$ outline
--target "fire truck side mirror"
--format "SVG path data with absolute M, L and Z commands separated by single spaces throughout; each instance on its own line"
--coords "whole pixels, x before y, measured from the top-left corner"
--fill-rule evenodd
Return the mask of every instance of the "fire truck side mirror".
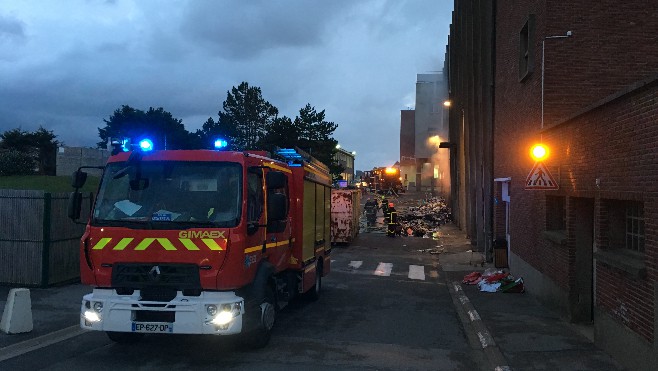
M 286 184 L 286 176 L 283 172 L 279 171 L 269 171 L 266 175 L 267 189 L 275 189 L 284 188 Z
M 267 204 L 268 222 L 275 221 L 280 221 L 285 219 L 287 215 L 287 209 L 286 211 L 287 203 L 287 199 L 285 194 L 279 193 L 273 193 L 268 196 Z
M 86 182 L 87 178 L 87 173 L 78 169 L 78 170 L 73 173 L 71 177 L 71 183 L 72 187 L 78 189 L 83 187 Z
M 68 217 L 75 221 L 80 218 L 82 202 L 82 194 L 79 192 L 71 192 L 68 203 Z

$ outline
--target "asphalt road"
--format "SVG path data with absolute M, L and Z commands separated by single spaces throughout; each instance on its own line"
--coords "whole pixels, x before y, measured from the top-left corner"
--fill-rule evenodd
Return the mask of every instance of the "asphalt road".
M 247 351 L 240 348 L 229 338 L 191 336 L 149 335 L 136 345 L 120 345 L 112 342 L 102 333 L 87 332 L 44 346 L 37 346 L 35 350 L 0 362 L 0 370 L 74 370 L 90 368 L 97 370 L 158 370 L 167 369 L 202 370 L 206 369 L 273 370 L 476 370 L 482 368 L 483 351 L 470 347 L 443 276 L 434 255 L 418 251 L 433 246 L 432 239 L 412 238 L 389 238 L 380 233 L 362 233 L 352 245 L 334 247 L 332 254 L 332 272 L 324 279 L 322 297 L 316 302 L 295 301 L 279 313 L 270 344 L 262 350 Z

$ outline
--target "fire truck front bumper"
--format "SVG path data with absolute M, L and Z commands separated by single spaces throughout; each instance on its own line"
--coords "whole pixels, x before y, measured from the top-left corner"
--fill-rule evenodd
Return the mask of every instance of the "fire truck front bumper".
M 90 330 L 120 332 L 187 334 L 204 334 L 227 335 L 241 333 L 243 328 L 244 300 L 233 292 L 203 292 L 198 296 L 186 296 L 179 290 L 174 298 L 166 302 L 141 300 L 140 290 L 135 290 L 131 295 L 119 295 L 114 289 L 94 289 L 92 293 L 85 295 L 82 301 L 80 323 L 81 328 Z

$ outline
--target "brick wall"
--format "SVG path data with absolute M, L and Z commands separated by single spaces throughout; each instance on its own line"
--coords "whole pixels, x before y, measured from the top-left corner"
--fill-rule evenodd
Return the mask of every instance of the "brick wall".
M 510 230 L 512 251 L 567 292 L 573 291 L 575 276 L 575 251 L 572 228 L 568 228 L 566 244 L 557 243 L 542 236 L 546 224 L 545 195 L 567 196 L 567 225 L 577 223 L 569 201 L 570 197 L 595 198 L 596 245 L 603 248 L 607 243 L 606 230 L 607 211 L 601 204 L 601 199 L 643 200 L 646 232 L 645 253 L 646 278 L 634 278 L 619 270 L 599 262 L 596 267 L 596 306 L 650 342 L 654 340 L 654 286 L 657 279 L 658 252 L 657 235 L 658 205 L 655 197 L 658 181 L 658 85 L 650 78 L 658 72 L 658 1 L 633 1 L 621 3 L 614 1 L 535 1 L 507 0 L 497 2 L 494 157 L 494 178 L 511 177 Z M 528 154 L 531 145 L 541 140 L 549 146 L 551 154 L 547 164 L 555 177 L 559 177 L 560 191 L 526 191 L 524 182 L 533 164 Z M 531 13 L 535 15 L 534 72 L 519 82 L 519 33 Z M 544 131 L 541 130 L 541 42 L 544 36 L 565 34 L 569 29 L 574 33 L 572 38 L 546 40 L 544 94 Z M 647 85 L 637 83 L 645 78 Z

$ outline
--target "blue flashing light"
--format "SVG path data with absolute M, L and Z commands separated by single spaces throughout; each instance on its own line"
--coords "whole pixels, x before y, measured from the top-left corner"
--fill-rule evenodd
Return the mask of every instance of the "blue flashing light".
M 215 149 L 223 149 L 227 147 L 228 146 L 228 142 L 226 140 L 222 139 L 217 139 L 214 141 L 214 145 Z
M 149 139 L 141 139 L 139 143 L 139 148 L 144 152 L 153 150 L 153 142 Z
M 302 156 L 294 149 L 281 149 L 277 151 L 277 155 L 278 154 L 286 159 L 302 159 Z
M 130 143 L 129 139 L 123 139 L 121 143 L 121 148 L 123 152 L 129 152 L 130 150 Z

